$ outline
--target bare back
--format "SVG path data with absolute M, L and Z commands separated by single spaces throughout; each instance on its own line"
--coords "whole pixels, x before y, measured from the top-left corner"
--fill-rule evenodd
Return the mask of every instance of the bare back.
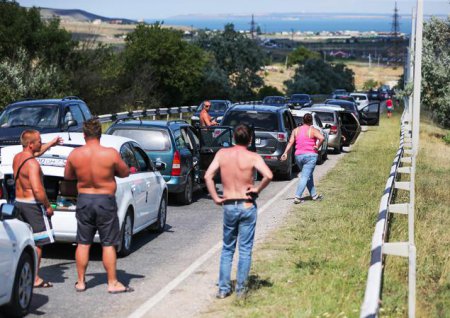
M 42 183 L 42 172 L 39 164 L 35 158 L 27 160 L 29 158 L 33 156 L 28 153 L 23 151 L 15 156 L 13 162 L 13 167 L 14 177 L 16 180 L 15 184 L 16 186 L 15 191 L 15 195 L 17 199 L 28 200 L 36 200 L 33 190 L 33 179 L 39 179 Z M 18 169 L 24 163 L 22 167 L 19 172 L 19 175 L 17 175 Z
M 259 161 L 263 161 L 259 155 L 249 151 L 243 147 L 235 147 L 237 146 L 226 149 L 222 149 L 216 154 L 219 164 L 223 189 L 223 194 L 224 198 L 235 199 L 247 199 L 246 193 L 253 184 L 254 169 L 257 169 Z
M 78 193 L 97 194 L 107 194 L 114 195 L 117 187 L 115 179 L 115 176 L 122 177 L 128 176 L 129 170 L 127 166 L 122 160 L 119 154 L 115 149 L 104 147 L 96 143 L 91 143 L 76 149 L 71 153 L 68 159 L 65 174 L 65 179 L 77 179 L 77 185 Z

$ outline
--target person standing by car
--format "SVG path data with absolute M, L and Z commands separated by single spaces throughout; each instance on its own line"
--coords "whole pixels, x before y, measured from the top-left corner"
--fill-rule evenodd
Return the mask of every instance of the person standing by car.
M 203 104 L 203 108 L 201 112 L 200 113 L 200 126 L 203 127 L 207 127 L 217 125 L 219 124 L 214 120 L 211 119 L 213 118 L 209 115 L 209 111 L 211 107 L 211 103 L 209 100 L 205 100 Z
M 318 157 L 318 150 L 321 146 L 324 140 L 324 138 L 320 131 L 316 129 L 312 126 L 313 122 L 312 114 L 308 113 L 303 116 L 303 125 L 295 129 L 292 133 L 288 144 L 283 154 L 280 159 L 283 161 L 287 159 L 287 155 L 295 142 L 296 146 L 295 157 L 297 165 L 301 171 L 301 175 L 294 199 L 294 204 L 298 204 L 303 202 L 302 195 L 306 187 L 307 187 L 313 201 L 322 200 L 322 195 L 318 194 L 314 185 L 313 174 Z
M 386 101 L 387 116 L 389 119 L 392 115 L 393 107 L 393 103 L 391 99 L 392 98 L 388 98 Z
M 103 263 L 107 273 L 108 287 L 108 292 L 114 294 L 133 291 L 133 289 L 125 286 L 117 280 L 116 269 L 116 247 L 120 241 L 120 233 L 115 194 L 117 187 L 114 176 L 122 178 L 128 177 L 130 172 L 128 167 L 115 149 L 100 146 L 101 130 L 101 123 L 96 119 L 91 119 L 83 123 L 83 132 L 86 144 L 72 151 L 67 160 L 64 175 L 65 180 L 77 180 L 77 187 L 78 193 L 76 213 L 77 223 L 77 239 L 76 260 L 78 279 L 74 288 L 79 292 L 86 291 L 85 275 L 89 260 L 89 251 L 96 232 L 98 231 L 102 247 Z
M 58 144 L 62 144 L 62 140 L 59 136 L 43 146 L 41 143 L 40 133 L 36 130 L 29 129 L 22 132 L 20 139 L 23 149 L 23 151 L 15 155 L 13 162 L 13 168 L 15 183 L 15 207 L 17 208 L 20 219 L 31 226 L 35 242 L 38 259 L 38 270 L 41 262 L 43 246 L 54 242 L 53 232 L 50 218 L 53 214 L 53 210 L 47 197 L 43 183 L 41 168 L 39 162 L 34 158 L 41 155 L 51 147 Z M 45 281 L 37 273 L 35 279 L 34 288 L 44 288 L 53 287 L 52 283 Z
M 205 175 L 205 179 L 208 190 L 215 203 L 223 206 L 224 213 L 223 218 L 223 245 L 220 264 L 219 289 L 216 297 L 220 299 L 228 297 L 231 293 L 231 272 L 232 262 L 237 240 L 239 241 L 239 258 L 236 289 L 237 297 L 244 297 L 246 293 L 246 284 L 250 268 L 257 215 L 256 198 L 261 191 L 269 184 L 273 177 L 271 170 L 265 163 L 261 156 L 246 149 L 251 141 L 251 130 L 247 125 L 241 124 L 234 129 L 234 139 L 236 143 L 234 147 L 222 149 L 216 154 Z M 218 196 L 213 179 L 219 168 L 223 187 L 223 197 Z M 253 174 L 255 168 L 263 177 L 258 186 L 253 186 Z

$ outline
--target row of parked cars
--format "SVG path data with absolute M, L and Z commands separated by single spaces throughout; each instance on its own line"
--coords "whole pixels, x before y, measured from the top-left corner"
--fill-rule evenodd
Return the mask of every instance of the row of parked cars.
M 279 179 L 291 179 L 296 166 L 293 150 L 286 161 L 279 160 L 294 129 L 302 123 L 303 116 L 308 112 L 313 114 L 314 125 L 327 137 L 321 148 L 319 163 L 327 158 L 329 146 L 338 154 L 344 146 L 354 143 L 359 133 L 361 124 L 378 124 L 379 106 L 354 110 L 328 101 L 324 104 L 295 107 L 291 105 L 253 105 L 233 104 L 229 101 L 213 100 L 210 114 L 220 122 L 220 126 L 198 127 L 198 114 L 202 108 L 201 104 L 193 115 L 191 123 L 182 120 L 166 121 L 154 121 L 138 119 L 115 121 L 101 138 L 102 145 L 116 148 L 133 172 L 128 178 L 117 178 L 118 187 L 116 194 L 121 231 L 121 243 L 117 252 L 124 257 L 132 251 L 133 235 L 146 229 L 161 232 L 165 229 L 169 195 L 180 204 L 192 204 L 194 192 L 205 188 L 203 175 L 219 149 L 233 145 L 232 133 L 235 126 L 243 122 L 252 127 L 254 136 L 250 148 L 260 154 Z M 43 180 L 47 195 L 55 210 L 52 220 L 56 242 L 74 242 L 76 231 L 75 209 L 76 205 L 76 188 L 63 180 L 64 168 L 68 156 L 74 148 L 84 144 L 84 139 L 81 131 L 83 122 L 92 117 L 87 105 L 79 98 L 71 96 L 61 99 L 25 101 L 14 103 L 6 107 L 0 117 L 0 142 L 1 154 L 0 173 L 1 179 L 0 196 L 3 202 L 13 202 L 15 198 L 12 165 L 13 156 L 22 150 L 18 138 L 24 129 L 33 128 L 41 131 L 42 141 L 46 142 L 58 135 L 64 138 L 64 145 L 53 147 L 38 159 L 43 171 Z M 27 311 L 31 299 L 36 262 L 31 233 L 27 226 L 15 218 L 14 211 L 2 211 L 0 215 L 0 279 L 9 283 L 0 285 L 0 306 L 5 304 L 8 314 L 19 316 Z

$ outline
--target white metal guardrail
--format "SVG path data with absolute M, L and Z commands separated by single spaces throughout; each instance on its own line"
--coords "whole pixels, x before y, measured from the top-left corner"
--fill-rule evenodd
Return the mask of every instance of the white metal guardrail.
M 414 240 L 415 184 L 416 160 L 419 148 L 421 71 L 423 16 L 423 0 L 417 0 L 416 15 L 412 13 L 412 31 L 407 64 L 405 68 L 405 77 L 407 82 L 413 82 L 414 87 L 413 96 L 404 99 L 405 107 L 401 120 L 401 132 L 400 145 L 392 166 L 380 204 L 378 218 L 372 240 L 371 258 L 364 300 L 361 309 L 360 317 L 377 317 L 379 311 L 383 273 L 383 255 L 390 255 L 407 257 L 409 262 L 408 271 L 408 317 L 415 318 L 416 290 L 416 248 Z M 408 241 L 402 242 L 386 242 L 389 226 L 389 213 L 397 213 L 407 215 L 408 219 Z M 394 189 L 395 191 L 409 191 L 409 201 L 403 203 L 391 202 Z M 410 175 L 409 181 L 399 181 L 398 175 Z

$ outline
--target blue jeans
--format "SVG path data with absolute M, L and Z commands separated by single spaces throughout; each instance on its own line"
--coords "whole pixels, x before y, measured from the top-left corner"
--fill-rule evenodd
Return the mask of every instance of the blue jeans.
M 303 154 L 295 156 L 296 162 L 298 166 L 301 171 L 301 175 L 299 183 L 296 192 L 296 197 L 301 198 L 306 186 L 310 194 L 313 198 L 317 193 L 314 185 L 313 176 L 313 172 L 315 168 L 318 157 L 318 154 L 310 154 Z
M 236 203 L 223 205 L 224 212 L 223 221 L 223 245 L 220 263 L 219 291 L 225 293 L 231 292 L 231 274 L 232 262 L 237 240 L 239 241 L 239 258 L 237 276 L 236 293 L 244 292 L 250 269 L 256 222 L 257 218 L 257 209 L 256 204 L 249 208 L 245 208 L 243 203 Z

